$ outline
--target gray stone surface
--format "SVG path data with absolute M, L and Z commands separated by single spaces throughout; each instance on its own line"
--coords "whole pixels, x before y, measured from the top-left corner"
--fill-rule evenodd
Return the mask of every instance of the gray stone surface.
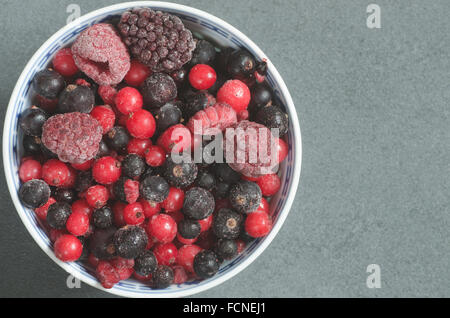
M 304 155 L 301 182 L 296 201 L 288 220 L 270 247 L 246 270 L 220 286 L 198 295 L 205 297 L 450 297 L 449 235 L 450 180 L 449 176 L 450 144 L 450 71 L 448 1 L 373 1 L 380 5 L 382 12 L 382 29 L 370 31 L 366 26 L 366 1 L 323 1 L 311 0 L 241 1 L 181 0 L 177 1 L 205 10 L 231 23 L 255 41 L 274 62 L 290 89 L 298 111 L 302 130 Z M 1 204 L 0 229 L 0 296 L 80 297 L 106 297 L 110 295 L 85 285 L 79 290 L 68 290 L 65 284 L 67 274 L 50 260 L 38 247 L 27 232 L 16 214 L 2 175 L 0 187 Z M 62 0 L 12 1 L 1 0 L 0 21 L 0 83 L 0 113 L 3 119 L 12 89 L 25 64 L 39 46 L 66 22 L 66 5 L 75 2 L 80 3 L 83 14 L 117 1 Z M 373 263 L 381 265 L 382 289 L 366 288 L 366 267 Z

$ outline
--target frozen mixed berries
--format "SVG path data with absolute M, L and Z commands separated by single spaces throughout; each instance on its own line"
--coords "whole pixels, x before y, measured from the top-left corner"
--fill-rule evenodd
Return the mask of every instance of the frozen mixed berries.
M 72 113 L 55 115 L 47 120 L 43 127 L 42 142 L 49 150 L 58 155 L 59 159 L 64 162 L 75 163 L 83 163 L 94 158 L 99 149 L 99 144 L 102 138 L 103 131 L 98 122 L 89 115 L 76 112 Z
M 93 223 L 96 228 L 105 229 L 106 229 L 112 226 L 114 221 L 114 216 L 113 212 L 111 208 L 107 206 L 105 206 L 101 208 L 94 211 L 92 215 L 92 219 Z
M 38 72 L 35 76 L 33 80 L 33 88 L 35 89 L 36 93 L 45 98 L 51 100 L 58 98 L 59 95 L 64 89 L 66 85 L 64 78 L 60 74 L 55 71 L 51 69 L 45 69 L 45 70 Z
M 85 113 L 89 113 L 93 110 L 95 103 L 95 95 L 91 88 L 87 86 L 70 85 L 60 94 L 57 109 L 58 113 L 69 113 L 76 112 Z
M 195 187 L 186 192 L 182 211 L 185 216 L 195 220 L 201 220 L 206 218 L 214 212 L 215 202 L 213 195 L 208 191 L 202 188 Z
M 159 203 L 164 201 L 168 196 L 170 191 L 170 187 L 166 180 L 160 176 L 149 176 L 141 181 L 140 186 L 140 192 L 142 197 L 146 200 Z
M 42 134 L 42 128 L 48 118 L 48 116 L 45 111 L 37 107 L 31 107 L 24 112 L 21 116 L 19 121 L 19 125 L 26 135 L 40 137 Z
M 127 259 L 134 259 L 144 251 L 147 245 L 148 241 L 148 237 L 145 231 L 142 227 L 138 226 L 127 226 L 118 230 L 114 235 L 114 245 L 118 256 Z
M 159 11 L 154 11 L 148 8 L 136 9 L 123 13 L 118 26 L 119 31 L 130 50 L 132 55 L 141 62 L 147 65 L 155 72 L 172 72 L 180 68 L 191 60 L 193 51 L 196 45 L 190 30 L 186 29 L 180 18 L 171 14 Z
M 255 121 L 261 124 L 270 129 L 278 129 L 278 137 L 282 137 L 288 133 L 289 127 L 289 122 L 287 114 L 282 111 L 279 107 L 275 105 L 270 106 L 262 107 L 257 113 L 255 117 Z
M 239 236 L 242 229 L 243 217 L 241 214 L 234 211 L 230 209 L 222 209 L 217 212 L 214 218 L 212 228 L 215 235 L 220 239 L 237 239 Z
M 100 85 L 115 85 L 120 83 L 129 71 L 130 67 L 130 57 L 126 47 L 112 25 L 103 23 L 99 23 L 87 29 L 80 34 L 72 46 L 72 53 L 76 64 L 78 68 Z
M 153 252 L 151 251 L 143 251 L 135 260 L 134 270 L 135 270 L 138 274 L 143 276 L 147 276 L 154 273 L 157 268 L 158 264 L 155 256 Z
M 24 205 L 29 208 L 34 209 L 41 207 L 46 204 L 50 197 L 51 192 L 50 188 L 47 183 L 41 180 L 33 179 L 21 185 L 19 192 L 19 197 Z
M 196 275 L 201 278 L 206 279 L 213 277 L 219 270 L 220 264 L 218 257 L 213 251 L 206 250 L 201 252 L 196 255 L 194 260 L 193 267 Z
M 170 75 L 163 73 L 154 73 L 148 77 L 141 86 L 140 90 L 142 94 L 144 100 L 144 104 L 148 107 L 154 108 L 158 108 L 173 100 L 177 97 L 177 87 L 173 79 Z
M 67 203 L 63 202 L 57 202 L 50 206 L 47 213 L 47 222 L 51 228 L 56 229 L 61 229 L 65 228 L 66 224 L 67 221 L 72 212 L 71 205 Z
M 136 154 L 130 154 L 126 156 L 122 162 L 122 171 L 123 175 L 132 179 L 140 177 L 145 171 L 146 167 L 144 160 L 138 155 Z
M 256 183 L 244 180 L 242 180 L 233 185 L 230 190 L 230 201 L 234 209 L 242 213 L 250 213 L 258 209 L 261 202 L 262 197 L 262 193 L 260 187 Z
M 164 178 L 168 181 L 171 186 L 179 188 L 186 188 L 194 183 L 197 177 L 198 172 L 198 168 L 196 164 L 192 162 L 187 162 L 175 163 L 173 159 L 169 156 L 166 161 L 163 167 L 164 171 L 163 174 Z

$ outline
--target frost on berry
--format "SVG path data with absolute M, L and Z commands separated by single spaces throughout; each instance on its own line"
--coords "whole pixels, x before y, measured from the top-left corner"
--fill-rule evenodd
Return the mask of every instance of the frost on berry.
M 43 127 L 42 142 L 49 150 L 56 154 L 61 161 L 73 164 L 81 164 L 94 158 L 99 150 L 99 145 L 102 138 L 102 128 L 97 121 L 88 114 L 76 113 L 68 113 L 56 115 L 47 120 Z

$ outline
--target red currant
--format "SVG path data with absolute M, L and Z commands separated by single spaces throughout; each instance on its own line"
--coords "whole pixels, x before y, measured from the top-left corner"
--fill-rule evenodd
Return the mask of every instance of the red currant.
M 42 167 L 40 163 L 38 161 L 30 159 L 31 160 L 27 160 L 22 163 L 19 169 L 19 176 L 22 182 L 26 183 L 27 182 L 34 179 L 40 179 L 42 175 Z
M 82 244 L 78 238 L 72 235 L 66 235 L 61 235 L 56 241 L 54 245 L 54 251 L 57 258 L 64 262 L 73 262 L 77 260 L 81 257 L 83 248 Z
M 196 245 L 185 245 L 178 250 L 178 253 L 176 263 L 184 268 L 187 272 L 192 273 L 194 273 L 193 264 L 195 256 L 202 251 L 202 248 Z
M 211 88 L 215 83 L 217 79 L 217 75 L 215 71 L 211 66 L 204 64 L 196 64 L 191 70 L 189 75 L 189 79 L 191 86 L 198 90 L 207 90 Z
M 150 218 L 157 214 L 161 211 L 161 203 L 159 203 L 151 202 L 143 199 L 139 201 L 143 207 L 143 210 L 146 218 Z
M 106 205 L 106 204 L 109 199 L 109 192 L 107 188 L 101 185 L 97 185 L 89 188 L 86 192 L 85 198 L 89 206 L 93 207 L 95 209 L 99 209 Z
M 190 130 L 182 124 L 177 125 L 173 126 L 166 130 L 158 139 L 157 144 L 163 148 L 167 153 L 180 153 L 191 148 L 192 136 Z
M 261 189 L 263 196 L 265 196 L 269 197 L 274 195 L 280 190 L 281 186 L 281 181 L 278 175 L 274 174 L 270 174 L 262 176 L 258 179 L 257 183 L 258 185 Z
M 72 212 L 67 221 L 66 226 L 67 230 L 72 234 L 76 236 L 82 236 L 86 234 L 88 232 L 89 228 L 89 215 L 83 212 Z
M 98 279 L 102 285 L 105 289 L 111 289 L 116 284 L 120 281 L 120 277 L 116 270 L 114 268 L 109 262 L 105 261 L 100 261 L 96 269 L 96 275 Z
M 142 109 L 143 105 L 143 98 L 139 91 L 132 87 L 125 87 L 116 94 L 115 101 L 115 105 L 117 109 L 120 112 L 125 115 L 136 112 Z
M 156 258 L 157 258 L 158 264 L 169 266 L 174 264 L 176 260 L 178 252 L 177 248 L 176 247 L 173 243 L 168 243 L 164 244 L 158 244 L 154 247 L 153 251 Z
M 121 163 L 116 159 L 112 157 L 104 157 L 97 160 L 94 164 L 92 170 L 92 174 L 95 181 L 101 184 L 105 185 L 109 185 L 114 183 L 120 178 L 121 174 Z
M 147 231 L 157 242 L 164 243 L 168 243 L 172 242 L 175 238 L 177 233 L 177 225 L 173 218 L 166 214 L 160 214 L 153 216 L 150 220 L 148 224 Z
M 145 79 L 151 75 L 151 71 L 149 67 L 144 64 L 143 64 L 136 60 L 132 60 L 134 61 L 131 61 L 131 66 L 129 71 L 125 77 L 124 79 L 127 84 L 132 86 L 139 87 L 145 80 Z
M 44 164 L 42 168 L 42 177 L 45 182 L 50 185 L 58 187 L 64 185 L 67 180 L 68 180 L 70 172 L 66 164 L 56 159 L 51 159 Z
M 213 220 L 213 215 L 210 215 L 208 218 L 201 220 L 198 221 L 201 227 L 201 232 L 205 232 L 209 230 L 211 228 Z
M 145 216 L 144 212 L 143 207 L 140 203 L 136 202 L 128 205 L 124 208 L 123 213 L 123 220 L 129 225 L 139 225 L 145 222 Z
M 72 53 L 71 49 L 69 48 L 64 48 L 59 51 L 58 51 L 53 60 L 53 67 L 57 72 L 63 76 L 67 77 L 71 77 L 78 73 L 79 70 L 75 63 Z
M 251 99 L 251 92 L 246 84 L 239 80 L 231 80 L 226 82 L 218 92 L 217 95 L 217 102 L 221 103 L 225 103 L 231 106 L 238 114 L 242 111 L 247 109 Z
M 135 138 L 131 139 L 127 147 L 127 152 L 130 154 L 136 154 L 142 157 L 144 157 L 147 149 L 151 146 L 152 146 L 152 143 L 150 139 L 140 139 Z
M 44 206 L 37 208 L 34 210 L 37 216 L 40 220 L 46 220 L 47 214 L 49 208 L 52 204 L 56 203 L 56 200 L 54 198 L 50 197 L 46 204 Z
M 69 189 L 74 187 L 75 185 L 76 180 L 77 176 L 77 172 L 72 166 L 68 166 L 68 168 L 69 172 L 66 180 L 63 185 L 61 185 L 62 188 Z
M 286 142 L 282 139 L 278 139 L 278 144 L 277 142 L 278 148 L 278 163 L 282 163 L 286 158 L 288 156 L 289 148 Z
M 114 112 L 110 106 L 104 105 L 106 106 L 98 106 L 93 109 L 90 114 L 93 118 L 97 120 L 101 126 L 103 130 L 103 134 L 106 134 L 114 127 L 116 119 L 116 116 Z
M 249 214 L 248 214 L 247 218 L 245 222 L 245 229 L 248 234 L 249 235 L 254 238 L 258 238 L 266 236 L 272 228 L 272 222 L 270 217 L 267 213 L 259 212 L 254 212 Z
M 72 203 L 72 213 L 77 213 L 81 212 L 87 214 L 89 217 L 90 218 L 94 210 L 93 208 L 89 206 L 85 199 L 80 199 Z
M 145 157 L 146 159 L 147 164 L 153 167 L 159 167 L 163 165 L 166 159 L 166 153 L 164 149 L 162 147 L 158 146 L 150 146 L 146 151 Z
M 178 232 L 177 235 L 177 240 L 183 245 L 191 245 L 197 242 L 198 240 L 198 238 L 190 239 L 186 239 L 182 237 Z
M 184 191 L 180 189 L 172 187 L 171 186 L 169 194 L 165 201 L 163 201 L 162 206 L 163 209 L 167 212 L 174 212 L 179 211 L 182 209 L 184 201 L 185 195 Z
M 71 164 L 71 166 L 75 169 L 79 171 L 87 171 L 91 169 L 94 162 L 94 160 L 93 159 L 81 164 Z
M 156 121 L 151 113 L 143 109 L 136 112 L 130 116 L 126 123 L 127 129 L 132 136 L 136 138 L 144 139 L 153 137 L 156 130 Z

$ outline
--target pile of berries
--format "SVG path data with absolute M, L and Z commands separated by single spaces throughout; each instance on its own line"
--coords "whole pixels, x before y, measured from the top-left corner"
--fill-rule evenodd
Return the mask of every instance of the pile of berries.
M 98 279 L 105 288 L 111 288 L 120 281 L 133 277 L 158 289 L 192 280 L 207 279 L 215 275 L 223 262 L 234 258 L 253 240 L 267 235 L 273 226 L 269 207 L 270 198 L 280 190 L 281 182 L 276 170 L 262 175 L 254 164 L 236 170 L 226 163 L 194 163 L 190 161 L 177 162 L 170 154 L 195 148 L 199 145 L 194 136 L 194 119 L 200 122 L 201 134 L 215 134 L 236 126 L 278 128 L 282 138 L 290 128 L 287 116 L 274 102 L 272 91 L 265 81 L 267 66 L 264 61 L 258 61 L 244 49 L 226 49 L 219 51 L 210 41 L 195 39 L 191 45 L 190 33 L 176 17 L 144 9 L 124 13 L 118 25 L 105 23 L 94 25 L 82 33 L 71 48 L 64 48 L 57 53 L 50 67 L 36 74 L 33 83 L 36 104 L 22 114 L 19 124 L 24 135 L 23 146 L 25 153 L 18 171 L 22 184 L 18 195 L 25 207 L 33 209 L 52 239 L 56 257 L 65 262 L 80 261 L 95 267 Z M 278 144 L 277 164 L 281 163 L 289 152 L 286 144 L 281 137 Z

